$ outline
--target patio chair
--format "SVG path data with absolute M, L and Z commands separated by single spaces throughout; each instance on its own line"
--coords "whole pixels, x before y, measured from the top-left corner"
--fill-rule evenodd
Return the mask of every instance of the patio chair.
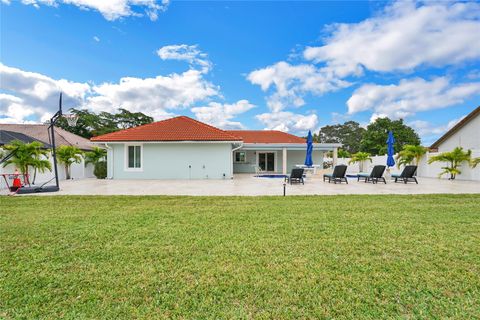
M 329 183 L 333 180 L 336 185 L 337 180 L 340 184 L 343 180 L 344 181 L 348 184 L 348 182 L 346 176 L 345 176 L 347 168 L 347 165 L 336 165 L 332 174 L 324 174 L 323 177 L 323 181 L 325 182 L 327 178 Z
M 285 181 L 286 181 L 291 184 L 296 183 L 300 183 L 304 184 L 304 169 L 302 168 L 293 168 L 290 175 L 289 175 L 285 177 Z
M 253 167 L 255 171 L 255 175 L 257 175 L 257 176 L 264 173 L 264 172 L 260 167 L 256 165 L 252 165 L 252 167 Z
M 357 177 L 357 181 L 360 181 L 362 178 L 366 183 L 371 181 L 374 184 L 379 182 L 377 181 L 383 181 L 386 185 L 386 181 L 383 176 L 384 170 L 385 172 L 386 166 L 384 165 L 375 165 L 370 174 L 366 173 L 359 173 Z
M 395 184 L 398 181 L 403 181 L 406 185 L 408 181 L 415 182 L 417 185 L 418 183 L 418 182 L 415 176 L 417 170 L 417 166 L 413 165 L 407 165 L 403 170 L 401 174 L 392 174 L 391 177 L 396 179 L 395 180 Z

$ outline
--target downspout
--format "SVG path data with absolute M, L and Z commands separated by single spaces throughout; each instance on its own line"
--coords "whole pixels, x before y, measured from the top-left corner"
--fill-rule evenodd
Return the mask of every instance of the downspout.
M 111 158 L 111 175 L 109 178 L 107 175 L 107 179 L 113 179 L 114 175 L 114 153 L 113 148 L 112 148 L 106 143 L 105 144 L 106 149 L 111 151 L 112 160 Z M 108 172 L 108 153 L 107 155 L 107 174 Z
M 232 149 L 232 151 L 231 155 L 232 155 L 230 163 L 231 163 L 231 179 L 233 179 L 233 166 L 234 156 L 234 152 L 238 150 L 243 147 L 243 143 L 242 141 L 238 147 Z

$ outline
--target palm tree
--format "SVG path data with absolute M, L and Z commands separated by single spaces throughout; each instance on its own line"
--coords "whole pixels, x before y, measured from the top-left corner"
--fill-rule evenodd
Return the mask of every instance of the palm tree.
M 372 162 L 372 157 L 371 159 L 370 153 L 364 152 L 358 152 L 354 154 L 353 154 L 349 162 L 348 163 L 350 164 L 355 163 L 359 163 L 359 169 L 362 173 L 363 171 L 363 165 L 365 161 L 369 161 Z
M 33 165 L 34 171 L 33 182 L 31 183 L 35 184 L 37 174 L 37 170 L 43 173 L 44 172 L 48 169 L 50 172 L 52 169 L 51 163 L 48 159 L 49 155 L 49 150 L 38 147 L 34 149 L 33 156 Z
M 429 164 L 436 162 L 446 162 L 448 166 L 442 167 L 443 171 L 438 175 L 441 176 L 445 174 L 450 174 L 449 180 L 454 180 L 457 174 L 461 174 L 459 168 L 462 163 L 466 161 L 471 164 L 471 150 L 464 151 L 462 147 L 456 147 L 453 151 L 441 153 L 435 156 L 431 157 L 428 161 Z
M 103 160 L 104 160 L 107 154 L 106 150 L 102 148 L 98 147 L 94 147 L 91 151 L 85 153 L 85 165 L 91 163 L 94 165 Z
M 74 146 L 64 146 L 66 145 L 58 147 L 56 152 L 57 158 L 60 163 L 65 165 L 65 169 L 66 177 L 67 180 L 71 178 L 70 169 L 72 164 L 75 163 L 80 163 L 82 159 L 83 152 L 78 148 Z
M 343 149 L 338 149 L 338 158 L 347 158 L 351 156 L 351 154 L 347 151 Z
M 476 168 L 476 167 L 480 162 L 480 157 L 476 157 L 478 158 L 475 158 L 471 160 L 471 164 L 470 164 L 472 168 Z
M 396 157 L 398 167 L 408 165 L 413 163 L 418 166 L 420 161 L 422 157 L 426 154 L 427 150 L 425 147 L 418 145 L 404 145 L 402 150 L 400 151 Z
M 52 169 L 51 161 L 47 160 L 48 156 L 48 151 L 46 150 L 42 150 L 42 152 L 39 157 L 34 159 L 34 166 L 33 164 L 34 171 L 33 184 L 35 184 L 37 174 L 37 170 L 43 173 L 48 169 L 50 172 Z
M 8 160 L 3 163 L 3 167 L 10 165 L 12 165 L 19 169 L 22 174 L 28 174 L 30 166 L 36 170 L 37 168 L 43 172 L 47 169 L 51 170 L 51 165 L 49 161 L 44 157 L 48 157 L 48 150 L 42 149 L 43 145 L 41 142 L 36 141 L 29 143 L 24 143 L 20 141 L 16 140 L 7 145 L 3 146 L 4 149 L 9 151 L 12 153 L 12 157 Z M 26 179 L 29 184 L 28 175 Z

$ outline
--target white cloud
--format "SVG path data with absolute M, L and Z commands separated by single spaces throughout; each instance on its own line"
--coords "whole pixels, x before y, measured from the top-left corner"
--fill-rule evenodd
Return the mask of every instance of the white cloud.
M 133 9 L 136 8 L 143 8 L 146 15 L 153 21 L 158 18 L 158 12 L 165 11 L 169 4 L 169 0 L 164 0 L 160 1 L 154 0 L 21 0 L 21 3 L 27 5 L 31 5 L 38 8 L 42 5 L 53 6 L 57 6 L 62 3 L 76 6 L 84 10 L 95 10 L 99 12 L 108 20 L 112 21 L 123 17 L 134 16 L 143 16 L 143 14 Z M 7 0 L 3 0 L 1 1 L 9 5 L 11 1 Z
M 259 85 L 264 92 L 274 87 L 275 91 L 267 100 L 267 104 L 272 112 L 279 112 L 289 106 L 299 107 L 305 104 L 303 97 L 308 93 L 319 95 L 342 88 L 349 86 L 348 82 L 333 78 L 330 74 L 309 64 L 293 65 L 282 61 L 273 65 L 251 72 L 246 78 L 253 84 Z
M 476 82 L 455 84 L 451 84 L 448 78 L 444 77 L 440 77 L 431 81 L 427 81 L 421 78 L 407 79 L 402 80 L 396 85 L 383 85 L 367 84 L 362 86 L 356 90 L 347 102 L 348 112 L 350 114 L 368 110 L 373 111 L 372 120 L 378 117 L 404 118 L 419 112 L 448 107 L 462 102 L 468 98 L 480 94 L 480 82 Z
M 308 47 L 304 52 L 304 58 L 319 63 L 325 63 L 326 67 L 340 77 L 345 77 L 349 75 L 361 75 L 364 69 L 380 72 L 401 71 L 410 71 L 417 67 L 425 65 L 438 67 L 480 58 L 480 45 L 474 45 L 480 43 L 480 3 L 453 3 L 449 1 L 441 2 L 426 2 L 420 3 L 408 1 L 398 1 L 386 7 L 382 13 L 374 17 L 355 24 L 335 24 L 328 27 L 332 35 L 325 40 L 325 45 L 317 47 Z
M 87 83 L 81 83 L 69 81 L 64 79 L 56 80 L 38 73 L 24 71 L 20 69 L 6 66 L 0 63 L 0 75 L 1 79 L 0 88 L 3 91 L 0 94 L 0 121 L 5 122 L 9 119 L 14 119 L 18 122 L 25 122 L 27 118 L 40 119 L 44 115 L 53 111 L 58 107 L 58 99 L 60 91 L 64 93 L 64 104 L 70 106 L 76 106 L 82 104 L 85 98 L 90 91 L 90 85 Z
M 74 82 L 63 79 L 56 80 L 41 74 L 10 67 L 0 64 L 1 89 L 0 104 L 0 122 L 5 122 L 9 119 L 16 119 L 16 122 L 22 122 L 27 120 L 38 121 L 47 117 L 56 111 L 58 104 L 58 98 L 59 92 L 63 92 L 65 109 L 72 108 L 87 108 L 97 112 L 101 111 L 114 112 L 120 107 L 135 112 L 143 112 L 157 119 L 162 119 L 172 115 L 173 110 L 190 107 L 194 104 L 219 94 L 218 87 L 203 79 L 202 73 L 197 70 L 189 70 L 180 74 L 171 74 L 167 76 L 158 76 L 154 78 L 139 78 L 129 77 L 121 78 L 118 83 L 108 83 L 96 84 Z
M 157 50 L 158 56 L 163 60 L 176 60 L 185 61 L 189 63 L 193 67 L 200 66 L 203 73 L 207 73 L 212 67 L 212 63 L 208 60 L 207 55 L 199 50 L 197 45 L 191 45 L 181 44 L 179 45 L 171 45 L 165 46 Z
M 281 112 L 265 113 L 257 115 L 256 117 L 265 127 L 265 129 L 272 130 L 277 130 L 286 132 L 297 133 L 301 135 L 305 135 L 310 130 L 315 130 L 318 125 L 318 118 L 316 114 L 304 115 L 292 113 L 292 112 L 283 111 Z
M 195 70 L 189 70 L 181 74 L 173 74 L 166 76 L 158 76 L 154 78 L 139 78 L 129 77 L 121 78 L 118 83 L 105 83 L 98 85 L 92 87 L 93 95 L 87 98 L 85 105 L 89 108 L 95 111 L 104 111 L 113 112 L 119 108 L 124 108 L 133 112 L 143 112 L 152 116 L 158 119 L 164 118 L 170 115 L 169 110 L 189 107 L 197 102 L 219 94 L 217 87 L 202 78 L 202 72 Z
M 247 100 L 240 100 L 233 104 L 223 104 L 215 102 L 211 102 L 208 106 L 191 108 L 191 110 L 195 115 L 196 118 L 201 121 L 224 129 L 244 129 L 244 126 L 239 122 L 231 121 L 234 117 L 238 115 L 246 112 L 256 107 Z
M 452 128 L 466 116 L 459 117 L 461 118 L 454 119 L 443 125 L 439 125 L 437 126 L 427 121 L 421 120 L 415 120 L 407 123 L 407 125 L 412 127 L 418 133 L 421 138 L 423 145 L 430 145 L 435 141 L 442 135 Z

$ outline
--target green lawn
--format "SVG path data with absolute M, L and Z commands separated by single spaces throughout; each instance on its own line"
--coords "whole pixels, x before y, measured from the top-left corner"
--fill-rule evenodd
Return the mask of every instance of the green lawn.
M 216 319 L 221 318 L 304 318 L 369 319 L 392 318 L 415 319 L 480 318 L 480 195 L 421 195 L 415 196 L 348 196 L 298 197 L 76 197 L 0 197 L 0 318 L 12 319 L 21 318 L 109 319 L 154 318 Z

